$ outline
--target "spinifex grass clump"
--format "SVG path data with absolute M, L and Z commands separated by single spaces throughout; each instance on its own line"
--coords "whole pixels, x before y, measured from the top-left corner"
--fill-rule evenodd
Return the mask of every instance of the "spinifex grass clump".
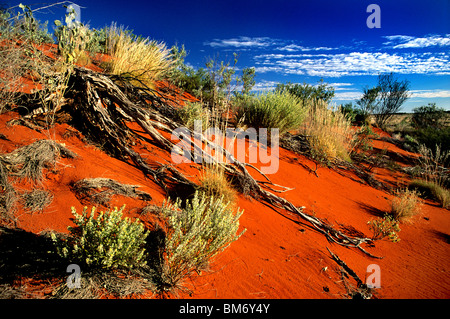
M 201 121 L 202 126 L 202 130 L 207 130 L 210 125 L 210 112 L 205 108 L 203 108 L 202 104 L 197 102 L 192 103 L 187 103 L 181 108 L 177 109 L 176 114 L 177 120 L 183 125 L 188 128 L 192 130 L 194 129 L 194 121 Z
M 308 104 L 309 112 L 305 124 L 302 128 L 302 133 L 306 136 L 311 147 L 311 157 L 322 162 L 330 162 L 336 158 L 348 161 L 350 160 L 349 153 L 353 147 L 355 139 L 356 132 L 352 130 L 350 121 L 338 110 L 330 109 L 327 103 L 319 100 L 315 101 L 309 99 Z
M 429 198 L 433 199 L 440 203 L 443 208 L 450 208 L 450 190 L 446 189 L 432 181 L 420 180 L 414 180 L 410 183 L 409 188 L 418 190 L 422 197 Z
M 34 182 L 40 182 L 43 177 L 43 169 L 50 166 L 54 166 L 57 159 L 61 156 L 68 158 L 73 158 L 77 156 L 65 147 L 51 140 L 38 140 L 38 141 L 23 147 L 17 149 L 6 155 L 2 155 L 2 160 L 10 166 L 11 175 L 22 179 L 26 178 Z
M 416 192 L 407 189 L 405 190 L 397 191 L 396 193 L 397 197 L 392 200 L 391 207 L 391 214 L 395 220 L 403 220 L 408 219 L 415 215 L 419 213 L 421 209 L 421 202 Z
M 139 220 L 132 221 L 128 218 L 122 218 L 122 212 L 125 206 L 124 204 L 119 210 L 116 206 L 113 211 L 100 212 L 95 218 L 95 207 L 93 207 L 89 216 L 85 207 L 81 215 L 77 214 L 75 208 L 72 208 L 72 213 L 75 217 L 74 222 L 79 227 L 69 227 L 72 236 L 65 240 L 57 238 L 55 234 L 52 234 L 52 238 L 55 243 L 58 253 L 61 257 L 69 259 L 72 262 L 79 262 L 95 268 L 107 268 L 105 269 L 117 268 L 128 269 L 145 265 L 145 241 L 148 234 L 143 225 Z
M 434 151 L 423 144 L 419 145 L 419 166 L 421 170 L 420 176 L 428 182 L 432 182 L 438 185 L 445 187 L 449 182 L 448 166 L 450 165 L 450 151 L 442 151 L 440 146 L 436 145 Z
M 230 183 L 227 179 L 223 168 L 217 165 L 213 165 L 211 166 L 204 166 L 201 173 L 200 178 L 200 191 L 204 193 L 206 196 L 218 198 L 223 198 L 224 203 L 229 203 L 230 207 L 232 207 L 235 205 L 237 198 L 237 192 L 233 188 Z
M 108 29 L 107 36 L 107 53 L 111 55 L 112 59 L 106 65 L 109 72 L 113 74 L 129 77 L 132 84 L 138 87 L 143 87 L 154 88 L 154 83 L 162 77 L 165 73 L 169 71 L 174 61 L 170 57 L 170 50 L 166 47 L 164 43 L 160 43 L 145 38 L 134 36 L 128 31 L 113 25 Z
M 52 203 L 53 199 L 53 195 L 51 192 L 41 189 L 33 189 L 32 191 L 24 193 L 22 196 L 22 199 L 25 210 L 33 213 L 37 212 L 41 212 L 48 206 Z
M 199 271 L 205 269 L 212 258 L 224 250 L 233 242 L 239 238 L 245 231 L 238 233 L 239 225 L 239 219 L 243 212 L 238 209 L 235 214 L 227 203 L 220 197 L 209 197 L 197 192 L 191 200 L 187 200 L 183 208 L 180 198 L 172 204 L 165 202 L 162 208 L 162 215 L 166 217 L 167 227 L 165 242 L 165 255 L 162 275 L 163 279 L 169 287 L 179 287 L 182 281 L 194 271 Z
M 252 96 L 244 96 L 238 103 L 235 113 L 236 122 L 241 122 L 254 129 L 265 128 L 269 129 L 278 127 L 280 136 L 291 130 L 296 129 L 301 125 L 306 115 L 306 111 L 300 99 L 287 92 L 281 92 L 272 93 L 270 92 L 256 97 Z

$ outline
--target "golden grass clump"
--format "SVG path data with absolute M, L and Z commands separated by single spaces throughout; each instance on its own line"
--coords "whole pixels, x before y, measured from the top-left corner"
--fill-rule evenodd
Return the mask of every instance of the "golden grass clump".
M 229 205 L 230 207 L 234 207 L 236 203 L 237 197 L 237 192 L 232 187 L 226 177 L 224 170 L 216 165 L 210 166 L 204 166 L 202 172 L 200 176 L 200 189 L 207 197 L 223 198 L 223 203 Z
M 406 220 L 420 213 L 422 204 L 420 200 L 416 191 L 412 190 L 404 189 L 406 190 L 400 190 L 396 191 L 396 197 L 392 200 L 391 207 L 391 215 L 397 220 Z
M 114 24 L 107 30 L 107 53 L 113 58 L 105 65 L 110 73 L 129 77 L 132 84 L 138 87 L 145 87 L 154 88 L 154 83 L 162 77 L 173 65 L 173 61 L 170 57 L 170 51 L 163 42 L 157 42 L 148 38 L 136 37 L 122 27 L 118 27 Z
M 346 118 L 344 114 L 338 110 L 331 109 L 326 102 L 320 101 L 315 101 L 309 100 L 309 113 L 304 126 L 300 129 L 307 138 L 311 147 L 311 153 L 312 157 L 320 161 L 330 161 L 336 158 L 350 161 L 349 152 L 352 150 L 356 132 L 352 129 L 350 121 Z

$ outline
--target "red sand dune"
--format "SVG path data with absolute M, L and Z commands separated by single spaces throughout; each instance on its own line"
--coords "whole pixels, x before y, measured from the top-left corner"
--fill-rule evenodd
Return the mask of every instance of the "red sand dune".
M 209 272 L 205 272 L 187 283 L 193 291 L 192 298 L 342 298 L 346 292 L 337 269 L 337 264 L 331 259 L 326 247 L 335 253 L 364 280 L 368 264 L 379 264 L 381 271 L 381 288 L 377 290 L 377 298 L 448 298 L 450 283 L 448 271 L 450 265 L 448 250 L 450 226 L 448 211 L 428 202 L 424 205 L 422 214 L 413 218 L 412 222 L 401 224 L 400 242 L 394 243 L 386 240 L 376 241 L 375 247 L 366 248 L 373 254 L 384 257 L 381 259 L 372 259 L 358 251 L 333 244 L 298 217 L 281 210 L 272 208 L 256 200 L 240 197 L 239 206 L 245 211 L 239 222 L 248 231 L 216 259 Z M 70 190 L 70 183 L 87 177 L 109 177 L 124 183 L 138 185 L 153 197 L 152 204 L 160 205 L 165 198 L 164 191 L 152 181 L 145 178 L 141 172 L 130 165 L 110 157 L 103 152 L 82 142 L 69 126 L 58 124 L 47 133 L 40 133 L 22 126 L 7 127 L 6 123 L 14 114 L 5 114 L 0 117 L 0 130 L 9 140 L 0 140 L 0 152 L 8 152 L 39 139 L 51 138 L 63 144 L 79 156 L 75 159 L 61 159 L 54 170 L 46 173 L 45 187 L 54 194 L 53 203 L 42 213 L 28 214 L 19 209 L 17 213 L 19 227 L 35 233 L 48 229 L 65 232 L 71 223 L 70 207 L 75 206 L 79 212 L 83 206 Z M 285 197 L 298 206 L 306 206 L 306 212 L 326 220 L 338 229 L 357 230 L 367 236 L 372 236 L 366 222 L 389 210 L 391 195 L 354 181 L 327 168 L 319 168 L 317 177 L 298 164 L 314 167 L 314 162 L 281 148 L 279 172 L 269 176 L 274 183 L 296 189 L 285 193 Z M 138 208 L 146 205 L 141 201 L 115 195 L 110 206 L 127 205 L 126 216 L 137 217 Z M 170 155 L 150 144 L 137 146 L 147 150 L 146 158 L 150 162 L 171 162 Z M 198 168 L 187 164 L 181 164 L 182 171 L 189 176 L 198 176 Z M 397 150 L 391 143 L 383 142 L 385 148 Z M 186 294 L 180 297 L 192 297 Z
M 376 241 L 374 247 L 365 247 L 369 252 L 384 259 L 370 258 L 358 250 L 350 249 L 328 242 L 326 238 L 297 216 L 280 209 L 275 209 L 262 202 L 240 196 L 238 206 L 245 211 L 240 220 L 241 227 L 247 229 L 246 233 L 215 259 L 210 270 L 186 282 L 193 294 L 180 294 L 185 298 L 345 298 L 346 290 L 336 263 L 331 259 L 327 247 L 341 258 L 364 281 L 368 274 L 367 267 L 372 264 L 379 265 L 381 273 L 381 288 L 376 290 L 376 298 L 450 298 L 450 269 L 449 246 L 450 223 L 449 212 L 428 201 L 424 205 L 421 214 L 410 221 L 400 225 L 400 242 L 394 243 L 387 240 Z M 42 213 L 27 214 L 20 207 L 16 214 L 19 228 L 36 233 L 49 229 L 67 233 L 67 226 L 72 225 L 71 205 L 79 211 L 84 207 L 70 190 L 70 184 L 84 178 L 102 177 L 111 178 L 123 183 L 141 186 L 140 190 L 147 192 L 154 198 L 148 203 L 119 196 L 112 197 L 111 206 L 127 205 L 125 216 L 139 217 L 138 210 L 147 204 L 161 205 L 165 197 L 164 190 L 131 165 L 110 157 L 100 150 L 83 142 L 80 135 L 67 124 L 57 124 L 49 130 L 41 133 L 19 125 L 10 127 L 6 123 L 17 115 L 13 113 L 7 113 L 0 116 L 0 131 L 7 139 L 0 139 L 0 152 L 6 153 L 39 139 L 52 139 L 64 145 L 79 156 L 75 159 L 61 159 L 53 169 L 46 172 L 43 186 L 54 194 L 54 202 Z M 282 195 L 297 206 L 306 206 L 305 211 L 327 221 L 340 230 L 367 237 L 372 235 L 367 222 L 389 211 L 392 195 L 355 181 L 328 168 L 322 167 L 317 170 L 318 177 L 302 166 L 316 167 L 310 159 L 280 148 L 278 172 L 269 176 L 274 183 L 293 188 Z M 149 163 L 172 163 L 170 154 L 149 143 L 142 143 L 135 146 Z M 394 187 L 403 186 L 408 177 L 400 172 L 393 172 L 386 169 L 375 168 L 374 177 Z M 414 156 L 389 143 L 377 139 L 374 143 L 374 152 L 385 150 L 405 156 Z M 199 173 L 200 165 L 180 164 L 177 168 L 194 180 Z M 184 95 L 185 100 L 195 100 L 190 95 Z M 256 177 L 260 177 L 256 171 L 249 170 Z M 23 184 L 21 188 L 26 189 L 29 185 Z M 34 285 L 25 279 L 26 285 Z M 159 88 L 165 84 L 159 83 Z

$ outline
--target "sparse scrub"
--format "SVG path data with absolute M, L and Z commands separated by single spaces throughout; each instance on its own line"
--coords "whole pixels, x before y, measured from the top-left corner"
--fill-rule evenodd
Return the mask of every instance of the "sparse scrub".
M 213 257 L 225 249 L 245 232 L 238 233 L 239 225 L 239 219 L 243 212 L 238 209 L 236 213 L 232 211 L 222 198 L 209 197 L 196 192 L 192 200 L 187 200 L 183 208 L 181 200 L 177 199 L 173 204 L 165 202 L 162 208 L 162 214 L 166 219 L 165 257 L 161 277 L 167 286 L 173 288 L 180 288 L 184 279 L 188 277 L 194 271 L 200 271 L 206 268 Z
M 2 221 L 13 221 L 14 217 L 13 214 L 15 205 L 17 201 L 17 195 L 16 191 L 9 181 L 8 175 L 9 175 L 8 169 L 1 156 L 0 157 L 0 217 Z
M 363 96 L 357 103 L 359 104 L 362 110 L 372 113 L 374 115 L 377 126 L 383 129 L 385 128 L 387 123 L 392 116 L 401 109 L 402 105 L 410 96 L 409 92 L 410 82 L 407 80 L 399 81 L 392 72 L 388 74 L 380 74 L 378 77 L 378 81 L 377 86 L 370 89 L 365 87 Z
M 392 200 L 391 207 L 391 214 L 395 220 L 404 220 L 408 219 L 417 214 L 421 212 L 421 201 L 418 196 L 416 191 L 412 191 L 407 189 L 405 190 L 401 190 L 396 192 L 396 197 Z
M 66 63 L 74 63 L 84 65 L 89 64 L 90 60 L 86 50 L 88 49 L 88 45 L 93 37 L 88 27 L 82 24 L 74 24 L 75 16 L 75 11 L 70 11 L 66 16 L 65 20 L 66 26 L 60 20 L 55 20 L 54 23 L 57 28 L 55 30 L 55 35 L 58 40 L 58 52 L 64 59 Z
M 19 3 L 18 7 L 22 10 L 15 17 L 11 17 L 12 13 L 7 10 L 0 12 L 0 38 L 6 39 L 4 38 L 19 40 L 17 39 L 30 41 L 36 44 L 47 43 L 53 43 L 53 40 L 50 34 L 46 32 L 48 22 L 42 23 L 33 16 L 33 13 L 30 7 Z
M 24 58 L 24 53 L 22 48 L 9 40 L 8 41 L 4 41 L 0 47 L 0 67 L 1 65 L 0 74 L 0 114 L 4 112 L 6 109 L 11 108 L 16 104 L 20 97 L 21 86 L 23 81 L 22 76 L 25 75 L 29 63 Z
M 122 213 L 125 205 L 118 209 L 116 206 L 112 211 L 101 212 L 95 217 L 95 207 L 92 208 L 89 217 L 86 206 L 81 215 L 76 213 L 76 209 L 72 207 L 72 213 L 74 216 L 74 223 L 79 227 L 68 227 L 72 235 L 65 239 L 59 238 L 52 232 L 52 237 L 59 255 L 64 258 L 68 258 L 72 261 L 76 261 L 95 268 L 103 268 L 110 269 L 117 268 L 128 269 L 145 265 L 145 240 L 148 234 L 143 225 L 138 219 L 133 222 L 128 218 L 122 218 Z
M 383 218 L 379 218 L 372 220 L 368 222 L 369 226 L 373 233 L 373 240 L 380 240 L 387 237 L 394 242 L 398 242 L 400 239 L 397 234 L 400 230 L 399 225 L 399 221 L 394 218 L 390 215 L 386 214 Z
M 164 74 L 170 70 L 173 62 L 170 58 L 170 50 L 166 48 L 165 44 L 152 41 L 147 38 L 143 38 L 134 36 L 122 28 L 118 28 L 116 25 L 112 25 L 107 32 L 107 53 L 111 55 L 112 59 L 105 65 L 110 73 L 124 77 L 128 77 L 133 85 L 140 87 L 154 88 L 155 81 L 161 79 Z
M 303 123 L 306 114 L 306 110 L 302 103 L 300 98 L 294 96 L 286 91 L 281 92 L 268 93 L 257 96 L 244 96 L 240 99 L 235 111 L 235 116 L 236 122 L 240 122 L 256 129 L 265 128 L 269 130 L 273 128 L 278 128 L 280 136 L 291 130 L 297 129 Z
M 447 209 L 450 208 L 450 191 L 432 181 L 418 180 L 413 180 L 409 185 L 410 189 L 416 190 L 420 193 L 422 197 L 429 198 L 435 200 L 440 203 L 442 207 Z
M 441 151 L 441 147 L 436 144 L 434 152 L 429 148 L 422 144 L 420 145 L 418 150 L 420 155 L 419 160 L 419 164 L 421 171 L 421 177 L 427 181 L 433 182 L 441 186 L 447 186 L 449 179 L 448 175 L 449 170 L 446 168 L 449 164 L 450 155 L 450 151 Z

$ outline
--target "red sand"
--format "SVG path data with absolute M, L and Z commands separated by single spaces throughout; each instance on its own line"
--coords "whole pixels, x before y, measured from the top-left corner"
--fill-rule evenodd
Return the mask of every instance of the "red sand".
M 325 247 L 328 247 L 342 259 L 364 280 L 368 264 L 379 264 L 381 271 L 381 288 L 377 290 L 377 298 L 448 298 L 450 288 L 448 245 L 450 229 L 448 210 L 436 207 L 435 203 L 428 202 L 424 205 L 422 214 L 413 218 L 411 223 L 401 223 L 400 242 L 394 243 L 386 240 L 376 241 L 375 247 L 367 247 L 367 251 L 385 258 L 373 260 L 355 249 L 348 249 L 329 242 L 300 218 L 279 209 L 274 209 L 256 200 L 240 197 L 239 206 L 245 211 L 239 223 L 248 231 L 216 259 L 211 266 L 211 272 L 205 272 L 187 283 L 193 291 L 192 298 L 342 298 L 346 292 L 335 264 Z M 54 194 L 54 202 L 42 213 L 28 214 L 19 209 L 17 213 L 19 227 L 36 233 L 48 229 L 65 232 L 72 223 L 70 209 L 71 205 L 81 210 L 83 206 L 70 190 L 70 183 L 87 177 L 109 177 L 128 184 L 141 185 L 140 189 L 151 194 L 153 199 L 150 203 L 160 205 L 165 198 L 163 190 L 134 167 L 110 157 L 94 147 L 85 144 L 76 136 L 67 137 L 68 125 L 57 125 L 45 135 L 21 126 L 6 127 L 6 122 L 12 118 L 12 114 L 5 114 L 0 117 L 0 130 L 10 141 L 0 140 L 0 150 L 4 153 L 32 142 L 37 139 L 52 138 L 78 154 L 78 159 L 61 159 L 54 170 L 46 173 L 45 187 Z M 281 149 L 279 172 L 269 176 L 274 183 L 295 188 L 284 195 L 297 206 L 306 206 L 305 211 L 326 220 L 337 228 L 355 229 L 367 236 L 372 236 L 366 222 L 389 210 L 391 195 L 351 180 L 327 168 L 319 168 L 317 177 L 298 164 L 314 167 L 314 163 L 306 158 Z M 126 215 L 136 217 L 138 209 L 146 204 L 141 201 L 116 196 L 110 206 L 127 204 Z M 148 161 L 170 162 L 170 155 L 148 143 L 145 147 L 148 154 L 144 154 Z M 188 164 L 179 165 L 187 175 L 198 176 L 198 169 Z M 383 147 L 398 151 L 392 144 L 384 142 Z
M 375 241 L 375 247 L 364 247 L 373 254 L 384 258 L 380 259 L 370 258 L 358 250 L 345 248 L 329 242 L 300 218 L 280 209 L 274 209 L 259 201 L 240 196 L 238 205 L 245 211 L 240 220 L 241 227 L 247 229 L 246 233 L 215 259 L 209 272 L 205 272 L 186 283 L 193 291 L 193 295 L 181 294 L 185 298 L 343 298 L 346 293 L 337 265 L 330 257 L 327 247 L 341 258 L 363 281 L 368 276 L 367 267 L 371 264 L 379 264 L 381 272 L 381 288 L 376 290 L 376 298 L 450 298 L 450 268 L 449 247 L 450 221 L 448 210 L 437 207 L 436 203 L 426 202 L 420 215 L 400 225 L 400 242 L 394 243 L 387 240 Z M 148 203 L 115 195 L 111 203 L 111 207 L 127 203 L 126 216 L 137 217 L 139 209 L 147 204 L 160 205 L 165 198 L 164 191 L 151 180 L 144 177 L 143 173 L 131 165 L 110 157 L 94 147 L 83 143 L 73 129 L 67 125 L 58 124 L 47 132 L 40 133 L 22 126 L 7 127 L 6 122 L 17 115 L 13 113 L 0 115 L 0 131 L 8 140 L 0 139 L 0 152 L 6 153 L 39 139 L 51 139 L 63 144 L 79 156 L 75 159 L 61 159 L 54 169 L 46 172 L 44 186 L 54 194 L 54 202 L 42 213 L 26 214 L 21 208 L 17 211 L 18 227 L 36 233 L 48 229 L 67 233 L 67 226 L 72 225 L 71 205 L 80 211 L 83 207 L 70 189 L 70 184 L 84 178 L 102 177 L 111 178 L 123 183 L 141 186 L 141 190 L 150 193 L 153 199 Z M 279 171 L 269 176 L 274 183 L 296 189 L 282 194 L 297 206 L 306 206 L 305 211 L 327 221 L 341 230 L 358 231 L 368 238 L 372 235 L 367 222 L 389 211 L 392 195 L 357 182 L 323 166 L 317 170 L 318 177 L 308 171 L 298 163 L 315 168 L 315 164 L 306 157 L 281 149 L 279 156 Z M 170 154 L 148 143 L 143 142 L 135 147 L 149 163 L 171 163 Z M 407 178 L 403 173 L 375 168 L 374 177 L 391 183 L 394 187 L 403 185 Z M 374 141 L 374 152 L 387 151 L 406 156 L 415 156 L 387 142 Z M 181 164 L 177 167 L 194 180 L 199 173 L 199 165 Z M 186 100 L 195 100 L 191 96 L 185 95 Z M 258 177 L 258 173 L 250 169 L 251 173 Z M 20 185 L 26 189 L 30 185 Z

